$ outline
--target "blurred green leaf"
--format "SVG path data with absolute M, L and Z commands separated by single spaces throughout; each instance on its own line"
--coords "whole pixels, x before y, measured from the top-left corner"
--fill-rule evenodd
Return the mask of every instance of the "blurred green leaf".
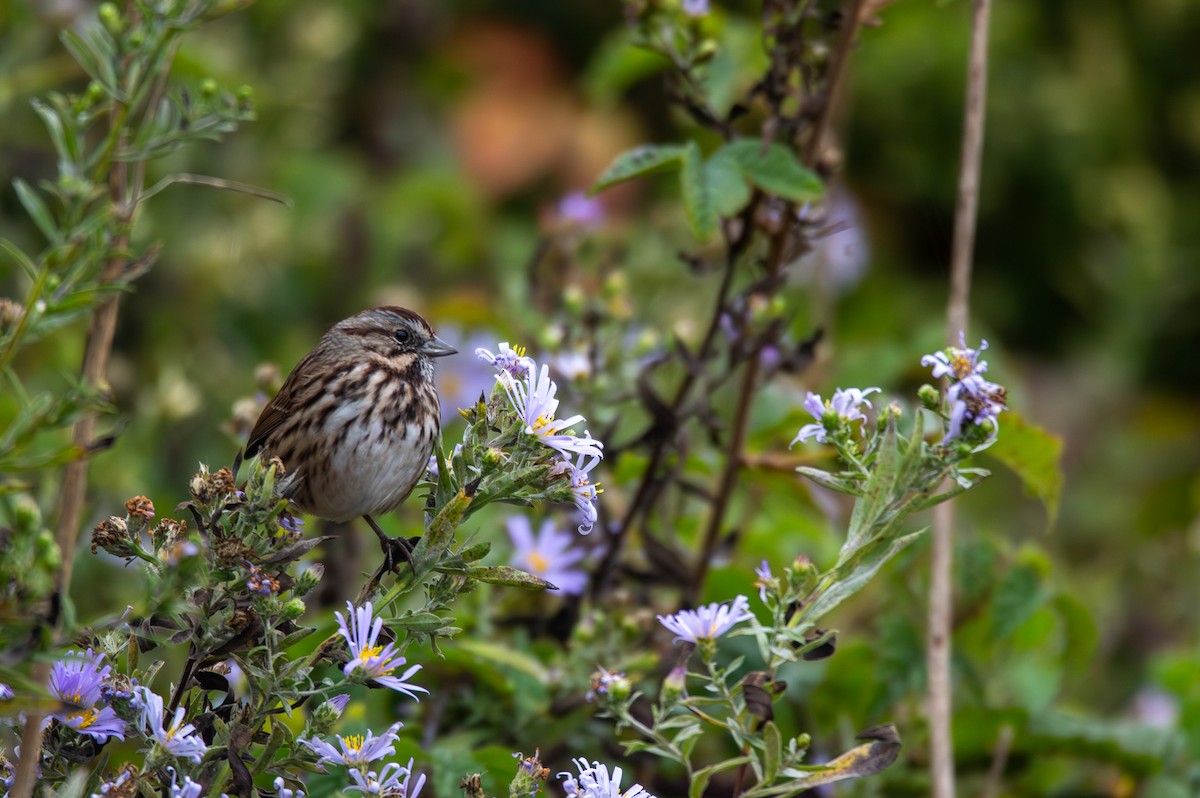
M 41 198 L 30 185 L 17 177 L 13 182 L 14 188 L 21 203 L 31 218 L 48 241 L 52 243 L 57 243 L 61 237 L 50 211 Z
M 750 200 L 751 191 L 736 161 L 731 155 L 719 151 L 704 164 L 704 177 L 708 187 L 716 213 L 722 216 L 731 216 L 741 211 Z
M 686 149 L 683 145 L 643 145 L 620 154 L 589 190 L 593 193 L 633 178 L 673 170 L 679 168 Z
M 997 587 L 992 603 L 992 628 L 994 636 L 1001 639 L 1007 638 L 1042 605 L 1047 601 L 1044 583 L 1044 564 L 1031 562 L 1028 558 L 1016 563 L 1004 576 Z
M 717 213 L 702 157 L 698 145 L 694 142 L 689 142 L 684 149 L 680 182 L 685 214 L 694 233 L 702 241 L 709 239 L 717 231 Z
M 733 158 L 750 181 L 767 192 L 794 202 L 805 202 L 818 199 L 824 194 L 824 187 L 819 177 L 801 163 L 795 153 L 784 145 L 772 141 L 764 150 L 762 142 L 757 139 L 739 139 L 723 146 L 714 156 L 727 155 Z
M 1030 719 L 1025 734 L 1021 736 L 1030 749 L 1040 754 L 1067 753 L 1118 765 L 1140 774 L 1149 774 L 1160 769 L 1164 760 L 1176 749 L 1180 741 L 1177 734 L 1170 730 L 1130 722 L 1105 720 L 1100 718 L 1069 715 L 1061 712 L 1049 712 Z
M 621 28 L 608 36 L 601 42 L 581 78 L 584 90 L 589 99 L 599 104 L 610 105 L 618 101 L 628 88 L 644 78 L 662 71 L 671 63 L 665 56 L 633 44 L 631 29 Z
M 1027 489 L 1043 503 L 1046 508 L 1051 526 L 1056 521 L 1063 482 L 1061 463 L 1063 440 L 1028 422 L 1017 412 L 1009 412 L 1004 415 L 1002 430 L 995 443 L 987 452 L 1009 468 L 1020 478 Z

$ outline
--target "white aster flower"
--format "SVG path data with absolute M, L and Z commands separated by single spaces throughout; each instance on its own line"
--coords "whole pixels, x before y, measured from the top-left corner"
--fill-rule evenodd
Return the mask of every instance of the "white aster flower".
M 543 444 L 554 449 L 565 457 L 575 454 L 602 457 L 602 444 L 586 433 L 581 438 L 569 432 L 570 427 L 585 420 L 583 416 L 576 415 L 566 419 L 555 419 L 559 402 L 555 397 L 558 387 L 549 376 L 549 367 L 543 364 L 539 370 L 531 369 L 523 381 L 504 371 L 497 375 L 514 408 L 524 421 L 526 432 L 537 437 Z
M 336 736 L 340 749 L 318 738 L 308 740 L 302 739 L 298 741 L 319 755 L 319 764 L 334 764 L 352 767 L 364 767 L 371 762 L 395 753 L 394 743 L 399 738 L 397 733 L 403 724 L 398 722 L 389 727 L 380 737 L 375 737 L 370 729 L 366 735 Z
M 611 777 L 607 766 L 597 761 L 590 764 L 583 757 L 573 760 L 579 772 L 578 778 L 566 771 L 559 774 L 568 798 L 655 798 L 639 784 L 634 784 L 622 793 L 620 786 L 622 771 L 619 767 L 612 769 Z
M 676 634 L 676 641 L 682 640 L 695 644 L 702 640 L 710 640 L 721 636 L 736 624 L 754 617 L 749 610 L 749 600 L 745 595 L 739 595 L 730 603 L 712 603 L 694 610 L 684 610 L 668 616 L 658 615 L 658 620 L 668 629 Z
M 397 669 L 407 664 L 406 658 L 397 654 L 394 643 L 389 643 L 385 646 L 376 643 L 383 624 L 382 618 L 373 617 L 373 603 L 369 602 L 358 608 L 347 602 L 349 621 L 339 612 L 335 613 L 338 622 L 339 632 L 347 641 L 351 658 L 343 669 L 346 676 L 373 680 L 391 689 L 417 699 L 413 691 L 428 693 L 426 689 L 407 682 L 422 666 L 414 665 L 398 677 L 390 675 Z
M 176 709 L 170 725 L 165 727 L 165 711 L 163 698 L 146 687 L 134 687 L 133 703 L 139 709 L 139 722 L 142 732 L 153 737 L 161 747 L 173 756 L 188 759 L 199 765 L 208 747 L 196 732 L 194 725 L 184 723 L 185 710 L 182 706 Z

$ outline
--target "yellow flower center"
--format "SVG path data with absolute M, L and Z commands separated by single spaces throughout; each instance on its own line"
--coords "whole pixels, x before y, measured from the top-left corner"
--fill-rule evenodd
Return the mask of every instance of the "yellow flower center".
M 535 432 L 538 432 L 547 426 L 554 420 L 552 415 L 545 413 L 543 413 L 533 422 L 532 427 Z
M 364 663 L 368 662 L 369 660 L 378 656 L 383 651 L 383 646 L 376 646 L 368 647 L 361 650 L 358 659 Z
M 545 573 L 549 567 L 549 563 L 547 559 L 535 551 L 529 554 L 529 563 L 532 569 L 537 573 Z
M 353 735 L 342 738 L 347 751 L 351 751 L 357 753 L 360 751 L 364 743 L 364 737 L 360 735 Z
M 973 366 L 970 359 L 964 354 L 956 350 L 955 354 L 950 360 L 951 367 L 956 379 L 961 380 L 970 375 L 973 371 Z
M 79 725 L 74 728 L 83 729 L 88 728 L 96 722 L 99 713 L 93 708 L 89 708 L 73 714 L 69 715 L 67 719 L 79 719 Z

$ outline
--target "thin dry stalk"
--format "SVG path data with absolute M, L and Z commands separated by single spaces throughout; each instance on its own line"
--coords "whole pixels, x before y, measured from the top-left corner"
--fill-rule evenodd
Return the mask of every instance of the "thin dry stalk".
M 956 206 L 949 295 L 947 309 L 947 337 L 949 345 L 957 345 L 959 333 L 965 332 L 968 323 L 970 282 L 977 213 L 982 158 L 987 76 L 987 43 L 991 0 L 974 0 L 973 7 L 962 152 Z M 955 790 L 952 727 L 952 688 L 950 668 L 950 644 L 953 610 L 953 563 L 954 511 L 952 502 L 946 502 L 935 509 L 933 518 L 927 662 L 929 688 L 928 707 L 930 730 L 930 755 L 933 798 L 954 798 Z

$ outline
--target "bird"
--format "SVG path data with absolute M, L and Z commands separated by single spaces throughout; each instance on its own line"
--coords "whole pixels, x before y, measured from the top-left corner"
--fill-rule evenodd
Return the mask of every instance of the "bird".
M 434 377 L 434 359 L 458 353 L 454 347 L 437 337 L 431 325 L 416 312 L 402 307 L 384 306 L 365 310 L 334 325 L 292 370 L 273 399 L 263 408 L 234 464 L 234 474 L 244 458 L 276 457 L 284 464 L 284 475 L 278 486 L 279 495 L 306 514 L 340 523 L 362 516 L 379 539 L 389 571 L 397 554 L 411 555 L 408 540 L 388 538 L 373 518 L 394 510 L 408 497 L 426 470 L 440 427 L 440 407 Z

